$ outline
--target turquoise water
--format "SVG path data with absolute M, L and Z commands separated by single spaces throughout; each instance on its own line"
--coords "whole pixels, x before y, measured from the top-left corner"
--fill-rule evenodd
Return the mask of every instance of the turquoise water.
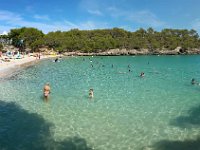
M 196 142 L 199 135 L 200 125 L 200 86 L 193 86 L 190 82 L 193 77 L 200 82 L 200 56 L 143 56 L 87 57 L 69 57 L 61 59 L 59 63 L 54 63 L 52 59 L 42 61 L 39 63 L 17 72 L 12 76 L 0 80 L 0 106 L 4 115 L 0 115 L 0 125 L 2 126 L 0 132 L 0 140 L 4 140 L 0 145 L 3 149 L 7 146 L 6 141 L 11 140 L 9 144 L 17 149 L 27 149 L 27 142 L 23 141 L 14 142 L 18 137 L 23 136 L 32 141 L 32 146 L 35 145 L 48 149 L 45 145 L 57 145 L 56 149 L 69 149 L 70 144 L 76 147 L 76 149 L 119 150 L 137 150 L 158 149 L 165 150 L 168 145 L 176 147 L 178 145 L 173 145 L 173 141 L 177 141 L 179 146 L 187 146 L 188 141 Z M 46 82 L 50 83 L 52 91 L 48 104 L 42 100 L 42 88 Z M 88 92 L 90 88 L 94 88 L 94 99 L 88 98 Z M 140 78 L 139 76 L 141 72 L 145 72 L 145 78 Z M 20 128 L 22 130 L 19 134 L 15 132 Z M 12 128 L 14 132 L 10 132 L 8 128 Z M 181 149 L 179 147 L 173 149 Z M 9 125 L 5 124 L 6 121 Z

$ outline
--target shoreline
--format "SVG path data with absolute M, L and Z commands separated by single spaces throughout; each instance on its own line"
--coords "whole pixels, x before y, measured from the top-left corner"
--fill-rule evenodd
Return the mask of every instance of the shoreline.
M 78 51 L 70 52 L 64 52 L 63 55 L 66 56 L 132 56 L 149 55 L 198 55 L 200 54 L 200 50 L 198 49 L 190 50 L 186 51 L 182 51 L 182 49 L 180 48 L 178 48 L 174 50 L 168 50 L 154 51 L 150 52 L 148 49 L 138 50 L 132 49 L 134 50 L 120 49 L 113 49 L 101 52 L 90 52 L 86 53 Z
M 158 52 L 159 53 L 155 52 L 149 53 L 149 51 L 143 51 L 127 50 L 125 49 L 121 50 L 117 49 L 113 49 L 108 51 L 95 53 L 84 53 L 76 51 L 77 52 L 66 52 L 61 55 L 65 57 L 70 56 L 144 56 L 159 55 L 163 56 L 166 55 L 171 56 L 169 55 L 180 56 L 195 55 L 199 55 L 200 53 L 200 51 L 196 51 L 192 53 L 179 53 L 179 51 L 170 51 L 172 53 L 169 53 L 169 50 L 167 53 L 163 53 L 162 51 Z M 0 63 L 0 78 L 5 78 L 5 77 L 13 74 L 13 73 L 26 67 L 28 67 L 40 61 L 45 59 L 59 57 L 58 55 L 54 56 L 48 55 L 43 55 L 42 54 L 41 59 L 36 59 L 36 57 L 32 56 L 27 56 L 27 55 L 23 57 L 25 58 L 19 59 L 11 59 L 11 61 L 9 62 L 4 62 Z
M 0 63 L 0 78 L 6 78 L 4 77 L 9 76 L 11 75 L 17 71 L 22 69 L 26 67 L 28 67 L 40 61 L 46 59 L 51 58 L 53 57 L 47 56 L 41 56 L 41 59 L 36 59 L 36 57 L 30 56 L 25 56 L 24 58 L 20 59 L 11 59 L 11 61 L 9 62 L 4 62 Z

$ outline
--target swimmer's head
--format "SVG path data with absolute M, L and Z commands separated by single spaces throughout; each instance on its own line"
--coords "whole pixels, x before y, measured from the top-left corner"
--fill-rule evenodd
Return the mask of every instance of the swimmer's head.
M 191 80 L 191 84 L 196 84 L 196 82 L 194 78 Z

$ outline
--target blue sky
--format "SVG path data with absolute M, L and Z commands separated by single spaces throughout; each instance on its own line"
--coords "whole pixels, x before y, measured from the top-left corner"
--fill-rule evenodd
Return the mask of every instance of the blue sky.
M 25 27 L 35 27 L 41 30 L 45 33 L 58 30 L 65 31 L 76 28 L 83 30 L 97 29 L 110 28 L 116 27 L 123 28 L 130 31 L 134 31 L 140 28 L 145 28 L 152 27 L 156 30 L 159 31 L 164 28 L 193 29 L 197 30 L 200 34 L 200 0 L 1 0 L 0 5 L 0 34 L 4 31 L 8 31 L 13 28 Z

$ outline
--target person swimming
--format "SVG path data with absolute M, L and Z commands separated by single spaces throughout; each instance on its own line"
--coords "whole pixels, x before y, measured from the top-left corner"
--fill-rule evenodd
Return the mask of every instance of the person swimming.
M 140 77 L 144 77 L 145 76 L 144 72 L 141 72 Z
M 94 96 L 94 91 L 95 90 L 91 89 L 89 91 L 89 98 L 93 98 Z
M 194 78 L 192 78 L 191 83 L 192 85 L 196 85 L 194 84 L 199 85 L 200 85 Z
M 55 62 L 58 62 L 58 58 L 57 59 L 56 57 Z
M 50 87 L 49 83 L 46 83 L 43 89 L 43 94 L 46 101 L 49 97 L 50 93 Z
M 194 78 L 191 80 L 191 84 L 194 85 L 196 82 Z

